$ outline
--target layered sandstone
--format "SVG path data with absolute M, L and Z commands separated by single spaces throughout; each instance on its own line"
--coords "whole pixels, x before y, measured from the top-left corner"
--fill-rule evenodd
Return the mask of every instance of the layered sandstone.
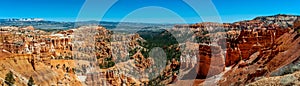
M 55 69 L 48 66 L 41 62 L 37 62 L 33 63 L 32 62 L 30 59 L 33 57 L 30 55 L 13 55 L 13 56 L 4 60 L 0 60 L 2 61 L 0 62 L 2 66 L 0 70 L 1 70 L 0 73 L 1 71 L 0 77 L 4 79 L 6 73 L 10 72 L 11 70 L 14 74 L 16 82 L 15 85 L 22 86 L 26 85 L 28 81 L 29 77 L 31 77 L 33 78 L 36 85 L 81 85 L 81 83 L 79 82 L 74 74 L 75 73 L 68 73 L 62 68 Z
M 173 59 L 166 63 L 166 67 L 161 69 L 156 67 L 152 69 L 146 70 L 155 64 L 151 57 L 145 57 L 139 52 L 133 54 L 132 59 L 129 59 L 128 50 L 142 47 L 137 40 L 141 40 L 138 34 L 122 35 L 124 34 L 115 34 L 101 26 L 89 27 L 81 27 L 77 29 L 72 29 L 55 33 L 48 33 L 40 30 L 36 30 L 32 27 L 1 27 L 0 34 L 1 34 L 0 41 L 0 63 L 2 66 L 0 70 L 0 84 L 3 83 L 3 79 L 8 71 L 12 71 L 16 79 L 16 85 L 25 85 L 29 77 L 33 77 L 37 85 L 93 85 L 114 85 L 118 86 L 125 85 L 134 85 L 149 84 L 149 74 L 142 72 L 155 72 L 159 70 L 163 71 L 156 74 L 160 76 L 155 80 L 161 80 L 160 84 L 168 84 L 177 80 L 177 73 L 171 71 L 177 69 L 180 64 L 183 69 L 179 72 L 184 74 L 188 73 L 191 69 L 196 68 L 196 73 L 200 79 L 213 76 L 217 77 L 224 74 L 223 78 L 218 82 L 221 85 L 243 85 L 260 79 L 261 76 L 269 76 L 281 70 L 280 68 L 290 64 L 299 57 L 299 30 L 299 22 L 291 23 L 296 20 L 299 16 L 278 15 L 267 17 L 259 17 L 253 20 L 237 22 L 231 24 L 227 23 L 223 24 L 215 23 L 202 23 L 190 25 L 176 26 L 171 30 L 178 30 L 178 34 L 174 34 L 176 38 L 180 39 L 180 45 L 190 45 L 186 50 L 184 49 L 181 55 L 181 61 Z M 76 76 L 82 76 L 87 77 L 82 79 L 81 84 Z M 141 76 L 130 76 L 125 74 L 137 73 Z M 225 66 L 228 66 L 228 71 L 225 71 Z M 189 31 L 182 32 L 182 28 Z M 181 39 L 187 38 L 187 42 Z M 178 51 L 183 48 L 175 48 Z M 188 42 L 194 42 L 197 40 L 195 44 Z
M 200 45 L 199 48 L 199 54 L 198 59 L 201 61 L 198 61 L 199 67 L 197 71 L 198 72 L 198 76 L 201 78 L 210 77 L 214 75 L 216 75 L 224 71 L 225 69 L 224 60 L 224 56 L 223 56 L 221 48 L 217 46 L 210 46 L 204 45 Z
M 247 85 L 251 86 L 255 86 L 270 85 L 275 85 L 273 86 L 277 85 L 275 86 L 283 85 L 287 86 L 291 85 L 298 86 L 300 85 L 300 71 L 296 72 L 295 73 L 282 76 L 278 76 L 274 77 L 263 78 L 254 82 L 253 82 Z
M 248 60 L 245 60 L 245 62 L 241 61 L 235 66 L 232 68 L 236 70 L 231 70 L 225 73 L 223 77 L 224 77 L 224 79 L 220 81 L 220 85 L 236 85 L 248 83 L 256 80 L 260 78 L 257 77 L 264 76 L 268 76 L 273 72 L 280 68 L 289 64 L 293 62 L 298 59 L 300 55 L 299 48 L 300 39 L 299 38 L 293 39 L 296 37 L 297 33 L 285 33 L 285 34 L 278 38 L 279 39 L 274 40 L 273 44 L 268 45 L 263 47 L 258 51 L 250 56 Z

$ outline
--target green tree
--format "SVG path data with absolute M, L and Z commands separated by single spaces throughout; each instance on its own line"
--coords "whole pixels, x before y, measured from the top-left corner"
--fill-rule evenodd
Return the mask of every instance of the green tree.
M 10 72 L 6 74 L 5 81 L 5 83 L 9 86 L 13 86 L 13 85 L 15 82 L 15 80 L 13 76 L 13 74 L 10 70 Z
M 34 81 L 32 77 L 30 77 L 28 82 L 27 85 L 29 86 L 33 86 L 34 84 L 35 86 Z

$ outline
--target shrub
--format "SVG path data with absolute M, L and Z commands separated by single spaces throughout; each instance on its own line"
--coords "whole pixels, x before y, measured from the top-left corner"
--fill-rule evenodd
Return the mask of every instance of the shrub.
M 30 77 L 28 82 L 27 85 L 29 86 L 33 86 L 34 84 L 35 86 L 34 81 L 32 77 Z
M 13 86 L 13 85 L 15 82 L 15 80 L 13 76 L 13 74 L 10 70 L 10 72 L 6 74 L 5 81 L 5 83 L 9 86 Z
M 116 64 L 115 63 L 111 61 L 109 62 L 108 63 L 108 68 L 112 67 Z

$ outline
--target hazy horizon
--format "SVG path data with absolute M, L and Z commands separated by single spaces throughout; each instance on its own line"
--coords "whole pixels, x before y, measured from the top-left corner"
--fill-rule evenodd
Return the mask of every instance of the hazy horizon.
M 119 1 L 113 5 L 105 14 L 101 20 L 97 20 L 99 15 L 94 15 L 92 11 L 90 12 L 90 16 L 86 16 L 77 21 L 78 16 L 85 4 L 87 0 L 25 0 L 27 1 L 19 0 L 7 0 L 3 1 L 1 6 L 0 4 L 0 9 L 2 13 L 0 13 L 0 18 L 42 18 L 46 20 L 53 21 L 65 22 L 86 21 L 92 21 L 94 20 L 99 21 L 122 22 L 152 23 L 180 23 L 184 22 L 189 24 L 202 22 L 201 16 L 198 15 L 189 5 L 185 3 L 181 0 L 150 0 L 152 1 L 144 0 L 130 0 L 132 1 L 124 0 L 115 0 Z M 267 16 L 279 14 L 283 14 L 300 15 L 300 11 L 298 5 L 300 1 L 294 0 L 287 2 L 267 0 L 255 0 L 249 1 L 233 0 L 229 1 L 217 0 L 211 0 L 217 10 L 218 14 L 222 21 L 221 23 L 229 23 L 246 20 L 250 20 L 258 16 Z M 210 17 L 209 15 L 204 17 Z
M 56 19 L 40 18 L 41 19 L 45 20 L 43 21 L 47 21 L 62 22 L 110 22 L 123 23 L 121 22 L 126 23 L 138 23 L 153 24 L 189 24 L 202 23 L 202 21 L 193 23 L 180 23 L 172 22 L 168 23 L 152 22 L 146 22 L 140 21 L 142 22 L 128 21 L 122 21 L 106 20 L 83 20 L 79 21 L 81 20 L 77 21 L 78 20 L 70 21 L 62 19 L 56 20 Z M 242 21 L 255 19 L 256 17 L 267 16 L 272 16 L 282 14 L 284 13 L 278 13 L 278 14 L 262 15 L 252 16 L 254 17 L 248 18 L 242 18 L 244 19 L 228 22 L 216 22 L 219 23 L 232 23 Z M 34 17 L 22 17 L 18 18 L 16 17 L 12 17 L 6 18 L 0 17 L 0 19 L 15 19 L 30 18 L 36 18 Z M 286 15 L 293 15 L 300 16 L 300 15 L 296 14 L 283 14 Z M 209 22 L 208 20 L 207 22 Z

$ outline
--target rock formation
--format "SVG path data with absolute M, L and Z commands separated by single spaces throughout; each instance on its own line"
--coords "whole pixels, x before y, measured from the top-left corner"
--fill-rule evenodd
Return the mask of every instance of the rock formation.
M 208 82 L 215 83 L 219 85 L 259 85 L 268 80 L 272 81 L 269 85 L 298 85 L 298 72 L 288 75 L 284 75 L 290 66 L 294 67 L 299 58 L 300 40 L 299 36 L 300 30 L 299 16 L 285 15 L 277 15 L 273 16 L 259 17 L 252 20 L 243 21 L 232 23 L 224 23 L 224 24 L 208 22 L 189 25 L 177 25 L 169 31 L 163 31 L 173 33 L 171 34 L 165 33 L 159 34 L 163 37 L 167 36 L 169 38 L 176 39 L 179 43 L 166 46 L 158 46 L 164 49 L 168 57 L 164 65 L 156 65 L 157 60 L 165 60 L 162 58 L 156 58 L 149 56 L 147 46 L 142 46 L 148 41 L 139 36 L 142 34 L 115 34 L 111 31 L 99 26 L 85 26 L 74 29 L 66 30 L 55 32 L 46 32 L 41 30 L 37 30 L 32 27 L 0 27 L 0 84 L 2 85 L 6 73 L 12 71 L 16 80 L 15 85 L 26 85 L 30 76 L 32 77 L 37 85 L 68 85 L 72 86 L 89 85 L 95 86 L 102 85 L 113 85 L 117 86 L 126 85 L 146 85 L 169 84 L 177 81 L 182 82 L 179 78 L 184 77 L 191 72 L 196 72 L 197 78 L 194 82 L 198 84 L 204 82 L 203 79 L 208 78 Z M 167 39 L 154 42 L 159 42 L 163 41 L 163 43 L 172 41 Z M 278 83 L 278 81 L 287 81 L 292 83 Z M 162 44 L 162 43 L 153 43 L 155 47 Z M 289 81 L 290 76 L 295 80 Z
M 269 76 L 273 73 L 280 69 L 280 68 L 285 66 L 293 62 L 298 59 L 300 55 L 299 48 L 300 38 L 296 37 L 298 33 L 296 32 L 289 32 L 289 31 L 274 29 L 276 30 L 266 31 L 270 34 L 275 33 L 280 33 L 277 35 L 281 35 L 279 37 L 275 35 L 271 36 L 269 34 L 269 40 L 265 40 L 269 42 L 259 42 L 262 46 L 252 54 L 252 53 L 246 55 L 251 55 L 249 56 L 245 56 L 249 58 L 248 59 L 244 59 L 244 61 L 239 61 L 239 63 L 235 66 L 233 66 L 232 70 L 229 71 L 224 74 L 224 79 L 220 80 L 219 84 L 224 86 L 229 85 L 244 85 L 247 83 L 255 81 L 261 78 L 258 77 L 264 76 L 268 77 Z M 279 32 L 282 31 L 284 32 Z
M 224 57 L 222 54 L 222 52 L 221 47 L 217 46 L 212 46 L 200 45 L 199 48 L 199 54 L 198 59 L 201 61 L 198 61 L 198 63 L 199 67 L 197 71 L 198 71 L 198 77 L 203 78 L 210 77 L 214 75 L 216 75 L 224 71 L 225 70 Z
M 252 20 L 243 21 L 232 23 L 225 23 L 221 26 L 217 24 L 207 23 L 201 23 L 192 25 L 174 26 L 177 28 L 188 28 L 192 29 L 195 33 L 194 38 L 200 38 L 200 43 L 203 43 L 202 47 L 206 44 L 209 45 L 204 48 L 200 48 L 198 57 L 199 70 L 197 70 L 198 75 L 202 76 L 203 79 L 207 74 L 207 79 L 206 83 L 212 83 L 212 85 L 220 85 L 224 86 L 233 85 L 245 85 L 248 83 L 261 79 L 260 77 L 267 77 L 273 74 L 282 73 L 283 69 L 282 68 L 294 62 L 299 56 L 299 35 L 297 31 L 299 31 L 298 26 L 299 28 L 298 20 L 299 16 L 287 15 L 276 15 L 274 16 L 258 17 Z M 216 46 L 221 47 L 220 51 L 225 53 L 215 54 L 221 56 L 215 56 L 209 55 L 213 52 L 209 46 Z M 220 59 L 214 63 L 208 63 L 213 61 L 209 58 L 217 57 L 221 57 L 225 57 L 225 61 Z M 215 67 L 211 64 L 219 64 L 222 60 L 227 68 L 224 72 L 225 67 L 219 66 Z M 218 27 L 223 27 L 223 30 L 219 29 L 221 32 L 216 33 L 213 31 L 218 29 L 205 29 L 211 27 L 215 28 Z M 202 41 L 210 37 L 219 36 L 219 39 L 210 39 L 210 42 Z M 205 33 L 207 30 L 212 30 L 208 33 Z M 222 34 L 226 34 L 226 36 L 222 37 Z M 215 72 L 206 72 L 211 70 Z M 185 80 L 180 81 L 178 82 L 185 82 Z M 181 65 L 185 67 L 188 65 Z M 212 73 L 210 75 L 206 73 Z M 198 81 L 199 77 L 195 82 Z M 222 46 L 225 44 L 227 46 Z M 215 77 L 208 77 L 213 76 Z

